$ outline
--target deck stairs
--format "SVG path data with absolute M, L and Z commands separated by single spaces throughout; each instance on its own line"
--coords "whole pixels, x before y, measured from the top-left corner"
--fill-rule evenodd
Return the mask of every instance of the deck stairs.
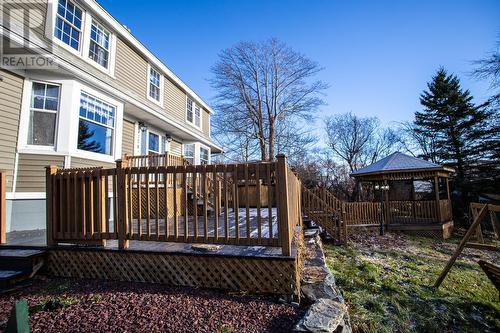
M 18 286 L 24 285 L 41 269 L 45 262 L 46 258 L 46 251 L 34 249 L 26 249 L 12 248 L 0 248 L 0 292 L 5 292 L 14 289 Z
M 346 243 L 346 227 L 342 218 L 341 201 L 334 197 L 332 193 L 321 192 L 314 189 L 309 189 L 302 185 L 302 211 L 304 223 L 309 224 L 313 223 L 321 227 L 325 231 L 338 243 Z

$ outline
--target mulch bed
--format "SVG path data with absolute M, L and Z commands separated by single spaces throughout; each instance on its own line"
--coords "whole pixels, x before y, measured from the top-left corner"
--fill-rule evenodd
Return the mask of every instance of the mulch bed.
M 38 278 L 30 287 L 8 294 L 0 295 L 0 331 L 4 330 L 11 309 L 16 300 L 27 299 L 30 309 L 30 327 L 32 332 L 209 332 L 290 332 L 294 325 L 303 314 L 303 310 L 288 304 L 278 304 L 271 299 L 231 294 L 213 290 L 169 287 L 162 285 L 135 283 L 109 282 L 89 280 L 49 279 Z

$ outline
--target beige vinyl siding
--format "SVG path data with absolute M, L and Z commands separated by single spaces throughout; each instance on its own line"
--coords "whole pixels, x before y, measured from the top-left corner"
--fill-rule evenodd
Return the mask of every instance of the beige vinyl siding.
M 147 99 L 147 71 L 148 65 L 147 61 L 138 54 L 120 38 L 117 38 L 116 52 L 115 75 L 118 85 L 125 88 L 132 93 L 134 97 L 145 103 Z
M 179 155 L 179 156 L 183 155 L 182 147 L 182 143 L 175 141 L 171 141 L 170 144 L 170 151 L 172 154 Z
M 46 174 L 45 167 L 51 165 L 56 165 L 61 169 L 64 165 L 64 156 L 36 154 L 19 154 L 16 192 L 45 192 L 45 176 Z
M 21 107 L 23 84 L 23 79 L 7 71 L 0 70 L 0 78 L 3 78 L 0 82 L 0 158 L 0 170 L 4 170 L 7 172 L 6 191 L 9 192 L 12 190 L 16 148 L 18 136 L 19 120 Z
M 107 163 L 105 162 L 88 159 L 87 159 L 72 157 L 71 160 L 71 168 L 85 168 L 96 167 L 113 168 L 116 166 L 115 163 Z
M 166 109 L 168 115 L 173 117 L 173 119 L 182 124 L 186 123 L 186 94 L 181 90 L 172 82 L 166 77 L 164 87 L 165 85 L 164 102 Z
M 210 137 L 210 113 L 204 109 L 203 108 L 202 115 L 202 130 L 206 137 Z
M 135 123 L 131 121 L 124 119 L 123 122 L 122 144 L 122 154 L 133 155 L 134 151 Z

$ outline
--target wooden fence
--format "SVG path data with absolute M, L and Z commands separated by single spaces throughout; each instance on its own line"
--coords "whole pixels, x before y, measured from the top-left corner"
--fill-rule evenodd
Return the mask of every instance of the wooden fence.
M 293 236 L 301 222 L 300 205 L 300 181 L 288 167 L 285 156 L 279 156 L 277 162 L 263 162 L 243 164 L 128 167 L 127 161 L 117 161 L 117 168 L 59 169 L 52 166 L 47 168 L 47 241 L 49 246 L 59 243 L 99 243 L 105 240 L 118 240 L 119 248 L 128 248 L 128 240 L 221 244 L 280 246 L 284 255 L 290 255 Z M 271 196 L 276 195 L 276 205 L 269 204 L 264 207 L 258 199 L 256 207 L 251 207 L 248 200 L 242 206 L 239 202 L 240 191 L 237 186 L 244 187 L 248 198 L 249 184 L 256 184 L 257 195 L 261 196 L 261 186 L 267 186 L 268 203 L 273 203 Z
M 0 170 L 0 244 L 5 244 L 6 242 L 6 172 Z

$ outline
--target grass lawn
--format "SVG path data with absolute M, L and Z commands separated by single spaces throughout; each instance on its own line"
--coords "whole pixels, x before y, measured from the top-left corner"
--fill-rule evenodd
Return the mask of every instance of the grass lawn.
M 325 243 L 325 253 L 329 267 L 333 273 L 349 307 L 354 332 L 500 332 L 500 304 L 498 292 L 477 264 L 478 259 L 482 258 L 490 262 L 499 263 L 500 257 L 498 253 L 469 249 L 465 249 L 463 255 L 455 264 L 439 289 L 435 291 L 432 286 L 456 247 L 458 239 L 445 242 L 435 239 L 397 234 L 388 234 L 382 237 L 374 233 L 365 233 L 351 236 L 349 245 L 340 247 Z

